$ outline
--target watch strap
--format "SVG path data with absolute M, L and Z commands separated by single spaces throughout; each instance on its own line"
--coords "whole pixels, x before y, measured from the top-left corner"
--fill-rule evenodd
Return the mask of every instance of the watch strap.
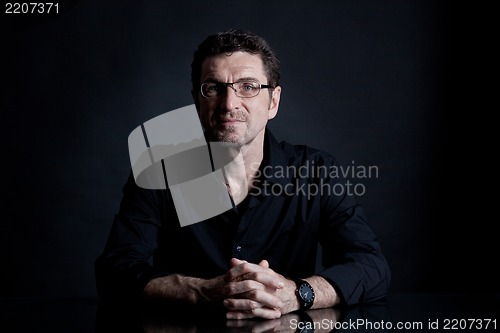
M 296 278 L 292 280 L 296 283 L 296 293 L 300 306 L 300 310 L 305 310 L 310 309 L 314 301 L 314 290 L 310 284 L 306 281 L 302 279 Z M 313 293 L 313 299 L 309 302 L 304 299 L 303 298 L 300 293 L 300 289 L 301 285 L 303 285 L 306 284 L 310 288 Z

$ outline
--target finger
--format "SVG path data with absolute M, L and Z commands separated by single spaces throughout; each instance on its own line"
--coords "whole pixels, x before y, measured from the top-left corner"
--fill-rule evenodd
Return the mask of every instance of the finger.
M 270 292 L 276 291 L 278 289 L 282 289 L 285 285 L 284 278 L 280 275 L 269 269 L 264 269 L 260 271 L 251 272 L 239 275 L 234 278 L 230 278 L 230 273 L 236 274 L 233 272 L 226 274 L 225 279 L 228 283 L 234 282 L 251 281 L 255 281 L 263 285 L 268 288 Z
M 240 311 L 244 311 L 251 310 L 263 307 L 263 304 L 260 303 L 256 301 L 249 299 L 242 299 L 228 298 L 223 301 L 223 305 L 229 310 Z
M 240 276 L 238 279 L 252 280 L 260 283 L 270 288 L 275 289 L 280 289 L 284 287 L 284 282 L 282 277 L 271 270 L 267 268 L 267 270 L 255 272 L 251 272 Z
M 232 258 L 230 263 L 231 267 L 225 275 L 225 280 L 228 281 L 234 280 L 240 276 L 258 269 L 262 270 L 263 268 L 257 265 L 236 258 Z
M 264 268 L 254 264 L 234 258 L 231 261 L 232 268 L 226 273 L 226 280 L 229 281 L 233 280 L 240 276 L 250 272 L 252 272 L 256 270 L 263 270 Z
M 231 282 L 227 283 L 223 288 L 223 294 L 226 296 L 230 296 L 237 295 L 254 290 L 265 290 L 266 286 L 259 282 L 252 280 L 242 280 L 244 281 L 239 281 Z M 269 290 L 270 293 L 273 290 Z
M 226 273 L 225 278 L 226 281 L 238 281 L 251 279 L 262 283 L 269 287 L 279 289 L 284 287 L 284 283 L 281 276 L 275 273 L 272 269 L 263 267 L 252 263 L 245 262 L 232 268 Z
M 235 267 L 236 266 L 247 262 L 247 261 L 236 258 L 232 258 L 230 262 L 231 267 Z
M 278 309 L 283 307 L 283 303 L 280 298 L 262 290 L 253 290 L 228 298 L 223 301 L 223 305 L 227 308 L 231 310 L 249 310 L 254 309 L 260 307 L 267 307 L 273 309 Z
M 259 266 L 266 268 L 269 268 L 269 264 L 267 260 L 262 260 L 259 264 Z
M 258 309 L 253 309 L 249 311 L 228 311 L 226 315 L 227 320 L 228 319 L 238 319 L 236 320 L 253 318 L 257 317 L 267 319 L 276 319 L 280 318 L 281 314 L 281 312 L 277 310 L 265 308 L 256 308 Z

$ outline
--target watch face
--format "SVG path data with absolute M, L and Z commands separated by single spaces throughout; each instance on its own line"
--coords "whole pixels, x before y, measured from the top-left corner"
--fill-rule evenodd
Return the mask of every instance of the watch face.
M 312 288 L 307 284 L 301 284 L 299 288 L 299 293 L 301 297 L 304 301 L 309 303 L 313 301 L 314 299 L 314 292 Z

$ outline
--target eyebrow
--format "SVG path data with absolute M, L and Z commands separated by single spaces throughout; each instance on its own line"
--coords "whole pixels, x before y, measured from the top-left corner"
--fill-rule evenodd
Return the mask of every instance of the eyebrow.
M 260 82 L 257 78 L 253 77 L 244 77 L 232 82 L 235 83 L 246 81 L 251 81 Z M 226 83 L 221 81 L 214 79 L 216 78 L 208 78 L 202 83 Z

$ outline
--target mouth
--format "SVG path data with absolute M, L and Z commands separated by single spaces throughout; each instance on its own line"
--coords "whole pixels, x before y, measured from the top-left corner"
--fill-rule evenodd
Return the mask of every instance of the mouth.
M 236 119 L 219 119 L 218 121 L 217 119 L 217 124 L 220 125 L 228 126 L 233 125 L 240 123 L 243 123 L 244 121 Z

